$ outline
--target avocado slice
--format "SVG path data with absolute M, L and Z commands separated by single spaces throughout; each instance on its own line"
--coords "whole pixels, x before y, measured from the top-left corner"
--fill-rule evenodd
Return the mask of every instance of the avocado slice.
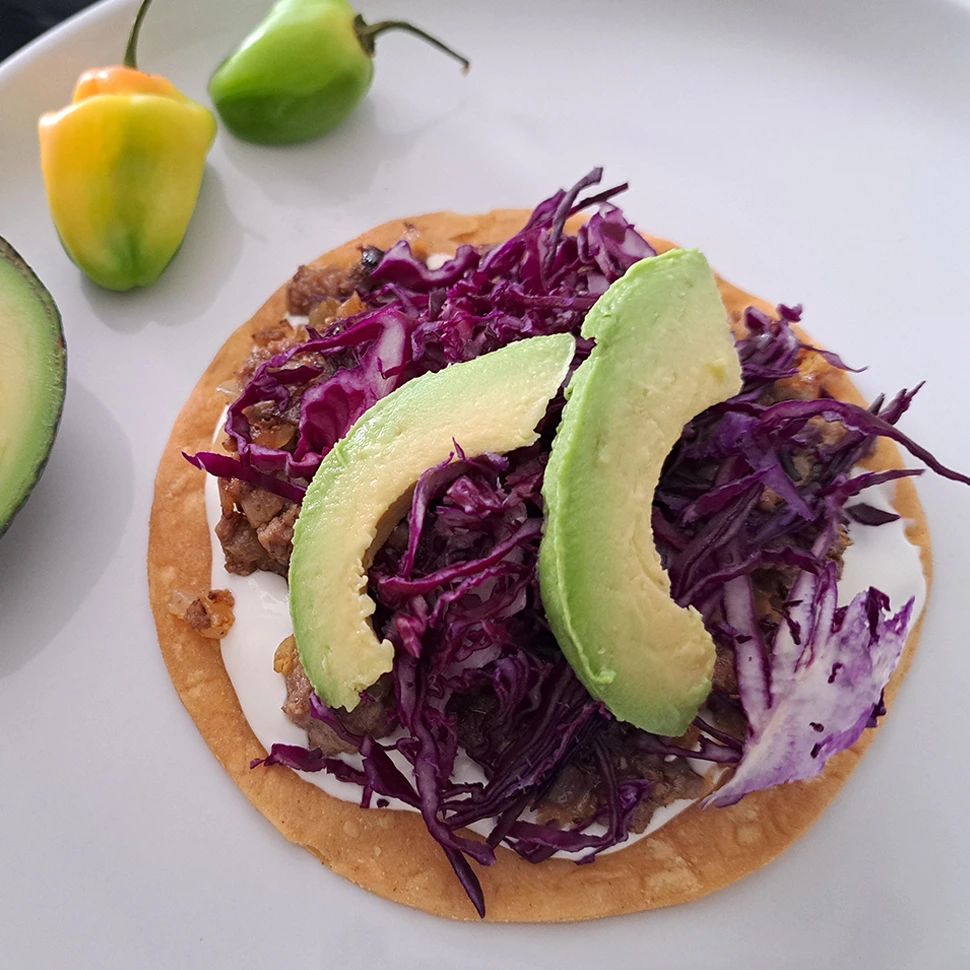
M 50 294 L 19 254 L 0 237 L 0 536 L 4 532 L 31 492 L 46 464 L 55 436 L 63 405 L 66 375 L 66 353 L 59 312 Z
M 413 379 L 373 405 L 323 460 L 307 491 L 295 528 L 289 573 L 291 614 L 301 662 L 316 693 L 330 706 L 353 710 L 361 692 L 392 668 L 393 646 L 376 638 L 369 618 L 376 606 L 367 593 L 366 572 L 373 555 L 406 512 L 414 486 L 423 472 L 449 459 L 458 443 L 468 457 L 512 451 L 536 441 L 535 427 L 564 380 L 575 351 L 575 339 L 567 333 L 526 339 L 475 359 Z
M 697 611 L 676 605 L 655 544 L 651 521 L 652 501 L 664 460 L 689 420 L 706 408 L 735 395 L 741 388 L 740 366 L 724 307 L 706 259 L 696 251 L 675 250 L 636 263 L 599 298 L 584 322 L 581 336 L 597 341 L 589 358 L 577 369 L 566 391 L 567 402 L 544 477 L 545 524 L 539 559 L 540 592 L 553 633 L 581 681 L 617 717 L 655 734 L 677 736 L 685 731 L 710 691 L 715 649 Z

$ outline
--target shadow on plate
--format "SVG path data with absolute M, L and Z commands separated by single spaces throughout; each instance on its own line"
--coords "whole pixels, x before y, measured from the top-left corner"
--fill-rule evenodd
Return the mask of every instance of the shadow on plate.
M 230 164 L 251 181 L 274 203 L 300 209 L 341 205 L 370 193 L 379 169 L 408 155 L 427 134 L 441 122 L 440 116 L 427 118 L 402 130 L 390 130 L 380 123 L 387 112 L 378 113 L 372 98 L 364 101 L 344 123 L 331 133 L 306 143 L 287 146 L 266 146 L 250 144 L 234 137 L 223 129 L 220 133 L 223 151 Z
M 133 500 L 132 448 L 122 428 L 95 396 L 77 382 L 69 381 L 65 412 L 48 467 L 31 496 L 0 541 L 0 615 L 3 629 L 0 644 L 0 677 L 14 673 L 40 653 L 65 626 L 105 570 L 118 547 L 131 512 Z

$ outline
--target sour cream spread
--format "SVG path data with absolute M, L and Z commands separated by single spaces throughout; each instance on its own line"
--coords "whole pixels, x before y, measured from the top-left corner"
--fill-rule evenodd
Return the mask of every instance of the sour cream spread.
M 206 508 L 212 546 L 211 589 L 229 589 L 235 598 L 235 624 L 221 643 L 222 658 L 244 714 L 252 730 L 267 752 L 274 743 L 307 746 L 307 732 L 293 724 L 281 710 L 286 698 L 284 678 L 274 670 L 274 655 L 278 644 L 292 634 L 286 580 L 275 574 L 259 571 L 246 577 L 229 574 L 224 567 L 224 553 L 213 529 L 221 517 L 217 478 L 207 475 L 205 487 Z M 926 586 L 917 548 L 906 539 L 904 519 L 879 526 L 868 526 L 853 522 L 848 525 L 852 545 L 845 551 L 843 575 L 839 585 L 839 604 L 847 604 L 856 594 L 874 586 L 889 595 L 892 611 L 898 610 L 912 597 L 916 597 L 912 623 L 917 621 L 925 604 Z M 323 772 L 297 772 L 303 779 L 341 800 L 359 802 L 362 789 Z M 694 802 L 683 798 L 656 810 L 647 829 L 607 851 L 623 848 L 659 829 Z M 893 511 L 894 482 L 861 492 L 859 500 L 879 509 Z M 485 781 L 481 768 L 460 754 L 454 768 L 457 782 Z M 388 754 L 408 777 L 411 765 L 397 751 Z M 414 811 L 412 807 L 392 798 L 382 798 L 390 809 Z M 348 763 L 360 768 L 359 755 L 341 755 Z M 556 852 L 558 858 L 580 858 L 584 853 Z M 692 766 L 701 774 L 708 768 L 705 762 L 694 762 Z M 487 835 L 488 825 L 472 826 Z

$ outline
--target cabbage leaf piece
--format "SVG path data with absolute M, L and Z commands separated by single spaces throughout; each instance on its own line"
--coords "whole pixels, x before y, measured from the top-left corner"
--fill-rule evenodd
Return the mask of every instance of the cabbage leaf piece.
M 768 653 L 754 623 L 747 578 L 733 580 L 726 591 L 729 619 L 737 634 L 737 661 L 740 696 L 748 718 L 748 733 L 742 757 L 732 777 L 703 803 L 723 807 L 736 803 L 747 793 L 820 775 L 828 758 L 852 746 L 882 711 L 882 693 L 901 656 L 914 607 L 912 598 L 894 615 L 889 615 L 889 599 L 874 587 L 857 595 L 848 606 L 837 607 L 837 566 L 829 561 L 817 575 L 803 571 L 791 592 L 787 612 L 780 623 Z

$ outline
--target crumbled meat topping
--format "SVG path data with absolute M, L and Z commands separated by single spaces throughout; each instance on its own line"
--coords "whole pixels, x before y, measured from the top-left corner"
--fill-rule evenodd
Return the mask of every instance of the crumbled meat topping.
M 341 740 L 330 726 L 312 717 L 309 702 L 313 690 L 297 654 L 295 638 L 290 636 L 278 646 L 275 657 L 275 669 L 284 675 L 286 687 L 286 697 L 282 710 L 293 723 L 307 732 L 309 747 L 320 748 L 325 755 L 332 756 L 342 753 L 353 753 L 355 749 Z
M 682 799 L 698 799 L 712 786 L 683 759 L 638 751 L 623 728 L 614 728 L 609 733 L 607 744 L 614 770 L 618 778 L 645 779 L 650 783 L 650 794 L 636 809 L 631 821 L 631 831 L 638 834 L 646 829 L 656 809 Z M 562 828 L 571 828 L 594 819 L 603 807 L 604 796 L 600 788 L 600 775 L 592 765 L 570 762 L 563 769 L 535 807 L 537 821 L 541 824 L 552 824 Z M 692 728 L 690 734 L 679 740 L 685 748 L 692 748 L 699 735 Z
M 245 417 L 249 423 L 251 440 L 253 444 L 270 448 L 292 450 L 297 433 L 298 424 L 280 413 L 278 408 L 273 402 L 263 401 L 252 405 L 244 410 Z
M 318 268 L 301 265 L 288 285 L 286 294 L 288 312 L 295 315 L 308 316 L 316 304 L 327 298 L 346 300 L 367 277 L 367 271 L 359 261 L 347 269 L 332 265 Z
M 652 763 L 645 761 L 638 763 L 631 761 L 632 776 L 647 779 L 651 784 L 651 798 L 637 806 L 631 820 L 630 830 L 634 833 L 641 833 L 647 828 L 657 808 L 665 806 L 682 799 L 697 800 L 710 789 L 710 784 L 681 758 L 666 760 L 655 755 L 640 757 L 653 759 Z
M 712 677 L 712 688 L 730 696 L 738 696 L 738 687 L 733 652 L 727 649 L 722 645 L 716 644 L 716 654 Z
M 222 516 L 215 529 L 224 551 L 227 572 L 240 575 L 249 575 L 257 569 L 286 575 L 292 548 L 293 527 L 299 512 L 298 506 L 286 499 L 236 479 L 219 479 L 219 485 Z
M 223 639 L 234 624 L 234 597 L 228 589 L 213 589 L 194 597 L 177 590 L 173 592 L 168 610 L 187 623 L 189 627 L 208 639 Z
M 225 490 L 227 495 L 232 499 L 235 506 L 243 513 L 254 528 L 258 528 L 268 523 L 284 509 L 289 504 L 286 499 L 264 490 L 255 488 L 241 481 L 234 479 L 228 481 Z
M 281 320 L 277 325 L 254 332 L 252 336 L 253 344 L 249 356 L 236 375 L 240 388 L 244 388 L 260 365 L 278 354 L 307 339 L 304 328 L 293 328 L 286 320 Z
M 256 530 L 257 538 L 260 544 L 267 552 L 273 561 L 284 567 L 288 567 L 291 552 L 294 526 L 299 513 L 299 508 L 294 504 L 286 502 L 286 506 L 281 512 L 270 519 L 264 524 L 257 526 Z
M 284 676 L 286 687 L 286 698 L 282 710 L 293 723 L 307 731 L 310 748 L 318 747 L 327 756 L 355 752 L 356 748 L 342 740 L 330 726 L 312 717 L 310 710 L 310 700 L 313 690 L 298 656 L 295 638 L 291 635 L 278 646 L 273 668 Z M 392 728 L 393 696 L 390 679 L 384 676 L 361 696 L 361 701 L 353 711 L 336 710 L 337 717 L 350 733 L 378 738 L 386 736 Z
M 344 329 L 343 321 L 365 310 L 366 306 L 355 291 L 343 304 L 332 298 L 324 299 L 310 310 L 307 325 L 319 333 L 331 336 L 338 334 Z
M 540 824 L 554 824 L 561 828 L 571 828 L 592 818 L 600 806 L 602 795 L 598 789 L 599 777 L 596 773 L 583 766 L 567 764 L 556 779 L 544 797 L 535 808 L 537 820 Z

